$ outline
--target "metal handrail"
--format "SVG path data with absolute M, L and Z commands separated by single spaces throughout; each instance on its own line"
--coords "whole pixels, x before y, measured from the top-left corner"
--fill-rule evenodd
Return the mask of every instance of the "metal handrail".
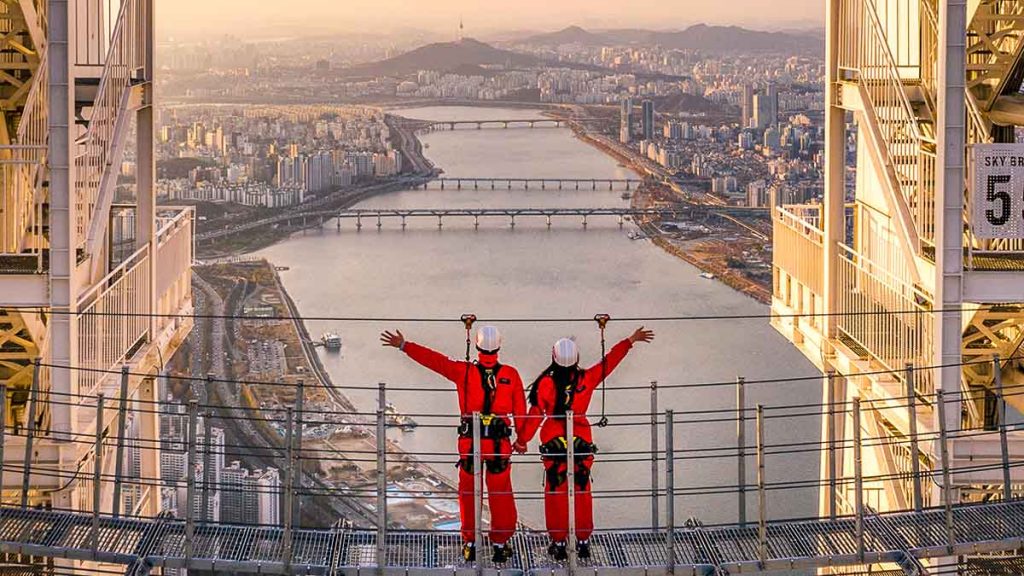
M 840 45 L 840 67 L 857 73 L 867 105 L 873 110 L 879 126 L 884 152 L 888 158 L 888 162 L 896 172 L 894 186 L 915 209 L 910 212 L 923 242 L 934 242 L 934 218 L 930 209 L 934 201 L 934 189 L 929 189 L 934 180 L 935 163 L 927 161 L 921 156 L 926 144 L 934 146 L 937 141 L 923 133 L 919 120 L 910 101 L 873 0 L 850 0 L 843 3 L 844 21 L 841 32 L 846 34 Z M 913 185 L 904 184 L 904 178 L 914 180 Z
M 146 64 L 145 42 L 139 42 L 140 31 L 145 25 L 145 10 L 151 8 L 149 0 L 124 0 L 121 5 L 115 29 L 112 35 L 86 135 L 78 142 L 80 152 L 76 157 L 76 200 L 78 209 L 76 227 L 76 246 L 80 248 L 85 241 L 88 226 L 92 219 L 104 171 L 114 169 L 109 165 L 116 141 L 116 127 L 124 105 L 124 94 L 130 89 L 137 70 Z

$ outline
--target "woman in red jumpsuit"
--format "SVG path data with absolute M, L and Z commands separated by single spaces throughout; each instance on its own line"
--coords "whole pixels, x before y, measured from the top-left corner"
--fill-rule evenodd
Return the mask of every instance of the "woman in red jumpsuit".
M 579 355 L 575 342 L 569 339 L 558 340 L 552 350 L 552 364 L 535 380 L 530 389 L 530 410 L 524 430 L 513 448 L 520 453 L 526 450 L 526 445 L 540 427 L 541 451 L 545 469 L 545 511 L 547 528 L 552 541 L 548 552 L 557 560 L 564 560 L 567 556 L 568 519 L 567 448 L 565 413 L 571 409 L 574 413 L 573 422 L 576 496 L 575 505 L 577 552 L 580 558 L 590 558 L 589 538 L 593 530 L 592 498 L 590 476 L 596 449 L 593 443 L 591 425 L 586 415 L 593 395 L 605 377 L 619 365 L 636 342 L 652 342 L 654 333 L 641 327 L 627 338 L 616 344 L 602 360 L 588 369 L 578 367 Z
M 478 360 L 472 363 L 454 360 L 424 346 L 405 340 L 400 331 L 381 333 L 382 344 L 400 349 L 416 362 L 456 384 L 461 419 L 458 442 L 459 501 L 464 560 L 469 561 L 477 559 L 474 545 L 475 529 L 472 420 L 474 413 L 479 413 L 482 427 L 481 456 L 485 471 L 487 493 L 491 516 L 490 540 L 493 546 L 493 562 L 502 563 L 510 559 L 512 550 L 508 543 L 516 528 L 517 514 L 511 478 L 511 436 L 513 421 L 518 438 L 522 438 L 526 409 L 524 388 L 517 369 L 497 362 L 502 337 L 496 328 L 484 325 L 477 333 Z

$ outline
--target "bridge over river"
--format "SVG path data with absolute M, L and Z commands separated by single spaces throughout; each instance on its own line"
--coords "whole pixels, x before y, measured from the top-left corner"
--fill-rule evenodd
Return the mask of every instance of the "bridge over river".
M 478 228 L 482 219 L 506 219 L 511 227 L 516 227 L 517 219 L 532 218 L 543 218 L 549 228 L 556 219 L 576 218 L 585 229 L 595 218 L 614 218 L 621 227 L 627 221 L 639 222 L 644 219 L 683 220 L 713 216 L 731 219 L 735 217 L 754 217 L 767 216 L 766 210 L 735 207 L 715 207 L 686 204 L 650 208 L 614 207 L 549 208 L 436 208 L 402 209 L 351 209 L 301 214 L 302 219 L 336 220 L 339 230 L 344 221 L 355 221 L 357 229 L 361 229 L 365 220 L 374 221 L 379 229 L 388 220 L 399 220 L 402 227 L 406 228 L 408 219 L 436 219 L 438 228 L 442 228 L 446 219 L 472 219 L 474 227 Z

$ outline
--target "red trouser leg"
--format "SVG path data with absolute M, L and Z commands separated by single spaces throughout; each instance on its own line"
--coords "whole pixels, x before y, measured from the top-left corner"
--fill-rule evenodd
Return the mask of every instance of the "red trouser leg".
M 488 497 L 490 509 L 491 525 L 490 538 L 492 543 L 500 545 L 508 541 L 515 532 L 518 517 L 511 477 L 511 466 L 509 462 L 501 472 L 493 473 L 485 465 Z M 497 449 L 493 449 L 492 442 L 484 441 L 485 454 L 499 454 L 498 459 L 505 460 L 511 458 L 511 444 L 507 439 L 497 443 Z
M 474 476 L 468 473 L 460 467 L 459 472 L 458 495 L 462 538 L 464 542 L 474 542 L 475 534 L 474 486 Z
M 459 471 L 458 496 L 462 538 L 464 542 L 474 542 L 475 538 L 474 480 L 474 475 L 467 472 L 460 464 Z M 461 459 L 469 458 L 472 462 L 472 438 L 458 438 L 458 451 Z
M 588 477 L 586 484 L 582 489 L 577 486 L 575 498 L 576 528 L 576 534 L 577 540 L 589 540 L 594 528 L 593 514 L 592 485 Z M 593 456 L 581 461 L 581 466 L 586 469 L 588 476 L 593 464 Z
M 568 482 L 563 481 L 553 489 L 550 485 L 550 476 L 546 475 L 545 482 L 545 514 L 548 531 L 552 540 L 558 542 L 566 541 L 568 537 L 569 521 L 568 488 Z M 575 496 L 575 506 L 576 534 L 577 540 L 584 540 L 589 539 L 593 531 L 593 515 L 591 486 L 589 480 L 582 491 L 577 485 Z M 544 459 L 546 472 L 556 465 L 559 473 L 564 473 L 566 469 L 566 462 L 549 459 Z M 589 472 L 593 462 L 593 458 L 589 458 L 580 463 Z
M 512 485 L 510 465 L 501 472 L 496 474 L 489 473 L 486 460 L 492 459 L 496 453 L 501 458 L 506 459 L 511 457 L 511 443 L 507 440 L 501 441 L 496 448 L 494 442 L 486 439 L 482 441 L 482 456 L 491 516 L 491 529 L 490 536 L 493 543 L 503 544 L 509 540 L 514 533 L 517 522 L 517 512 Z M 464 542 L 475 542 L 475 520 L 474 475 L 467 472 L 460 466 L 459 473 L 459 502 L 462 538 Z M 472 462 L 472 438 L 460 438 L 458 443 L 460 458 L 465 458 Z

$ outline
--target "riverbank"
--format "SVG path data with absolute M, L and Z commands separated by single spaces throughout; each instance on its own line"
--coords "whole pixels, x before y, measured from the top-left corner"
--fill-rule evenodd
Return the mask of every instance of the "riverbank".
M 636 222 L 645 235 L 657 246 L 666 252 L 713 276 L 717 280 L 763 304 L 771 304 L 771 268 L 761 268 L 762 255 L 770 259 L 768 244 L 739 227 L 734 231 L 717 228 L 707 228 L 709 232 L 704 238 L 684 238 L 666 231 L 654 222 Z M 631 197 L 631 207 L 640 209 L 688 199 L 679 197 L 678 192 L 662 184 L 668 176 L 661 168 L 649 160 L 610 141 L 606 137 L 593 135 L 583 124 L 566 119 L 579 139 L 613 158 L 647 180 Z M 749 258 L 758 269 L 751 269 L 744 261 Z
M 202 268 L 203 289 L 210 294 L 196 311 L 206 315 L 224 315 L 223 326 L 217 331 L 228 343 L 223 378 L 235 381 L 223 391 L 213 390 L 227 411 L 225 419 L 243 415 L 248 428 L 244 431 L 235 423 L 229 433 L 243 436 L 243 440 L 270 446 L 280 445 L 284 438 L 281 414 L 286 408 L 300 406 L 308 423 L 303 428 L 300 470 L 306 474 L 306 483 L 315 487 L 322 496 L 308 499 L 307 505 L 326 509 L 306 517 L 314 521 L 340 512 L 359 525 L 372 525 L 375 520 L 376 495 L 361 488 L 376 485 L 377 459 L 365 456 L 377 452 L 376 420 L 360 415 L 355 405 L 337 389 L 321 363 L 310 335 L 300 318 L 295 303 L 286 292 L 275 269 L 265 259 L 249 262 L 206 266 Z M 456 486 L 416 457 L 402 450 L 395 441 L 387 440 L 388 493 L 403 495 L 389 509 L 389 524 L 407 529 L 432 529 L 439 523 L 457 520 L 455 500 L 430 498 L 430 494 L 455 495 Z M 246 464 L 263 466 L 287 464 L 245 457 Z M 220 310 L 209 307 L 220 301 Z

